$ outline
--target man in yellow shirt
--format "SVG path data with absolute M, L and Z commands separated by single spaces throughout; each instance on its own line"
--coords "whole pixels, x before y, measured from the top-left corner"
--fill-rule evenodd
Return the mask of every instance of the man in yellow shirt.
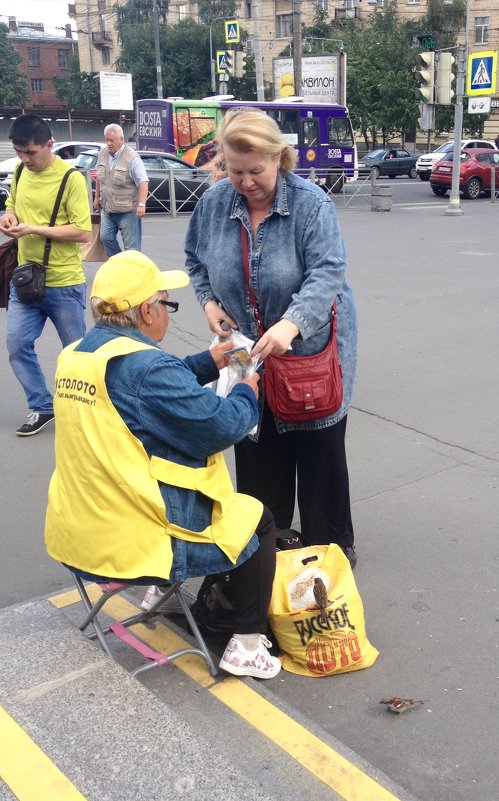
M 0 232 L 19 241 L 18 264 L 30 262 L 42 263 L 46 239 L 52 240 L 46 275 L 46 294 L 42 299 L 32 303 L 21 303 L 11 283 L 7 316 L 7 345 L 11 367 L 24 390 L 30 412 L 25 423 L 15 432 L 19 436 L 30 436 L 36 434 L 54 419 L 52 395 L 49 391 L 34 348 L 35 342 L 41 334 L 47 319 L 52 321 L 64 347 L 85 334 L 84 314 L 86 301 L 86 284 L 83 270 L 80 243 L 89 242 L 91 229 L 90 210 L 85 180 L 82 174 L 75 172 L 69 176 L 54 226 L 50 228 L 49 223 L 62 178 L 72 166 L 52 153 L 53 138 L 49 126 L 40 116 L 27 114 L 17 118 L 11 126 L 9 137 L 24 167 L 22 173 L 16 172 L 4 215 L 0 219 Z

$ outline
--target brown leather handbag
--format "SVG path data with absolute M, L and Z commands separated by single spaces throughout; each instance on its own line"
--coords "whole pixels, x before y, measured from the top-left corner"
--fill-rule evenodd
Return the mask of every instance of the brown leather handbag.
M 338 351 L 336 333 L 337 326 L 336 301 L 331 309 L 331 334 L 328 344 L 320 353 L 309 356 L 297 356 L 292 354 L 270 355 L 265 358 L 263 382 L 266 401 L 271 410 L 281 421 L 300 422 L 324 418 L 334 414 L 341 406 L 343 398 L 342 370 Z M 243 266 L 251 300 L 261 337 L 264 331 L 262 319 L 255 294 L 249 280 L 249 262 L 247 232 L 241 225 L 241 235 Z

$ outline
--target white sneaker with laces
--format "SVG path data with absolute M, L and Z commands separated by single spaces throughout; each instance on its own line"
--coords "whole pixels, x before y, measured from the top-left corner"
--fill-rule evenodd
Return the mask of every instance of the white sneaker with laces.
M 149 611 L 158 600 L 164 596 L 165 592 L 159 587 L 155 585 L 150 585 L 146 591 L 140 608 L 145 611 Z M 158 613 L 168 616 L 170 614 L 184 614 L 184 611 L 176 595 L 174 594 L 159 608 Z M 196 600 L 196 596 L 191 593 L 187 588 L 182 588 L 182 594 L 190 607 Z
M 247 650 L 239 640 L 232 636 L 219 663 L 219 667 L 227 672 L 237 676 L 250 676 L 255 678 L 268 679 L 274 678 L 278 674 L 281 669 L 281 664 L 279 659 L 270 655 L 267 649 L 272 647 L 272 643 L 263 635 L 260 635 L 260 642 L 258 646 L 255 650 Z

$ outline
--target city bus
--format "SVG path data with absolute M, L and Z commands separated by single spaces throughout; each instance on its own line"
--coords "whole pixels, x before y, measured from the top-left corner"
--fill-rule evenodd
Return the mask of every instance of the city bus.
M 213 158 L 216 151 L 215 139 L 217 126 L 225 113 L 232 108 L 257 108 L 263 110 L 276 121 L 286 140 L 297 152 L 296 171 L 304 174 L 314 168 L 316 180 L 333 191 L 340 191 L 344 182 L 354 181 L 357 177 L 357 154 L 354 134 L 347 107 L 339 104 L 309 103 L 300 98 L 290 98 L 264 102 L 250 101 L 238 101 L 229 95 L 220 95 L 199 100 L 191 100 L 182 98 L 150 99 L 138 100 L 136 106 L 136 135 L 137 149 L 159 151 L 173 154 L 196 166 L 201 166 Z

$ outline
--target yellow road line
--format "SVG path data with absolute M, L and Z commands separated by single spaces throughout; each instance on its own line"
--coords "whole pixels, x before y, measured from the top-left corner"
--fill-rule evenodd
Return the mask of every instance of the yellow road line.
M 50 760 L 36 744 L 10 716 L 4 709 L 0 706 L 0 776 L 16 797 L 22 801 L 85 801 L 84 797 Z
M 237 678 L 229 677 L 220 682 L 213 680 L 202 660 L 194 656 L 189 656 L 174 662 L 176 666 L 244 720 L 279 747 L 346 801 L 400 801 L 397 797 L 309 731 Z M 188 647 L 188 643 L 161 623 L 152 629 L 140 624 L 130 628 L 149 645 L 162 652 Z M 137 611 L 137 607 L 117 595 L 106 604 L 107 613 L 120 617 L 130 616 Z M 79 596 L 71 591 L 49 599 L 55 605 L 61 608 L 79 601 Z M 94 588 L 87 586 L 87 591 L 94 593 Z

